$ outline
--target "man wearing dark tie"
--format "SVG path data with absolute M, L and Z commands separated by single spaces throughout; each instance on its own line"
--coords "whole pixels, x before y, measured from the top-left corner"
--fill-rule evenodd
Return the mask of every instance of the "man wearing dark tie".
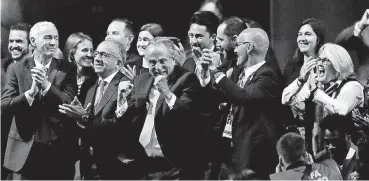
M 232 172 L 235 174 L 240 174 L 246 169 L 250 169 L 256 172 L 257 178 L 263 179 L 267 179 L 269 174 L 273 172 L 278 160 L 277 154 L 275 150 L 275 146 L 277 139 L 277 133 L 281 128 L 280 120 L 283 119 L 280 114 L 282 107 L 280 101 L 283 88 L 282 78 L 273 67 L 269 63 L 265 61 L 265 56 L 268 50 L 269 44 L 269 40 L 266 32 L 258 28 L 250 28 L 241 32 L 237 39 L 237 44 L 235 51 L 238 57 L 237 62 L 237 66 L 243 66 L 244 68 L 239 77 L 237 83 L 232 82 L 224 73 L 220 71 L 214 75 L 217 88 L 225 94 L 225 100 L 230 106 L 228 113 L 223 119 L 225 126 L 223 132 L 223 137 L 231 138 L 233 144 L 232 153 Z
M 73 179 L 74 173 L 74 166 L 78 149 L 78 143 L 76 131 L 77 125 L 71 120 L 58 112 L 58 105 L 64 103 L 70 103 L 76 94 L 77 86 L 75 76 L 76 71 L 71 64 L 65 61 L 53 58 L 54 55 L 58 48 L 58 32 L 54 24 L 50 22 L 38 22 L 30 29 L 30 42 L 35 48 L 33 57 L 22 60 L 13 66 L 8 70 L 8 79 L 5 88 L 3 92 L 1 106 L 2 112 L 11 112 L 13 119 L 12 124 L 10 129 L 4 162 L 4 166 L 13 172 L 10 179 Z
M 179 54 L 173 42 L 167 38 L 164 37 L 160 38 L 155 38 L 146 49 L 145 58 L 149 64 L 149 72 L 137 76 L 134 81 L 134 93 L 136 102 L 134 124 L 141 125 L 137 137 L 141 146 L 148 156 L 147 163 L 147 179 L 203 179 L 206 167 L 206 163 L 203 158 L 203 148 L 201 136 L 204 129 L 198 115 L 199 92 L 200 85 L 196 75 L 180 67 L 176 62 L 179 58 Z
M 88 90 L 84 106 L 76 99 L 70 104 L 66 104 L 60 105 L 60 112 L 65 114 L 75 119 L 82 130 L 82 138 L 83 156 L 81 159 L 81 174 L 84 179 L 101 179 L 105 180 L 118 179 L 138 179 L 143 176 L 135 169 L 138 162 L 135 157 L 135 154 L 140 152 L 129 148 L 133 141 L 132 128 L 130 120 L 125 118 L 128 113 L 126 110 L 131 104 L 129 94 L 133 87 L 129 78 L 122 74 L 119 70 L 126 60 L 126 50 L 124 45 L 114 40 L 104 40 L 97 48 L 94 54 L 93 68 L 99 77 L 97 82 Z

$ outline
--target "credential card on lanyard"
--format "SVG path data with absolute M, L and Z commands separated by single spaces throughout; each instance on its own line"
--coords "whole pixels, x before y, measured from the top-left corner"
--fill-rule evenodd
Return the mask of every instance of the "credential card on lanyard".
M 224 131 L 223 130 L 223 134 L 222 136 L 227 138 L 232 139 L 232 125 L 234 117 L 233 114 L 233 107 L 232 105 L 229 113 L 227 116 L 227 120 Z

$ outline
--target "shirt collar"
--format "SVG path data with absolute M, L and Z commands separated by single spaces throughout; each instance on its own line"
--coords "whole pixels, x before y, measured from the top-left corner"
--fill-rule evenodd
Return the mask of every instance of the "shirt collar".
M 142 67 L 147 68 L 149 68 L 149 65 L 145 58 L 143 57 Z
M 113 73 L 104 79 L 105 83 L 106 81 L 108 85 L 119 71 L 117 71 Z M 102 79 L 99 75 L 99 81 L 102 80 Z
M 266 61 L 263 61 L 250 67 L 245 69 L 245 73 L 247 73 L 251 74 L 257 71 L 265 62 Z
M 49 62 L 49 64 L 48 62 L 45 66 L 41 64 L 41 63 L 36 60 L 33 62 L 35 62 L 35 66 L 38 68 L 47 68 L 48 69 L 50 67 L 51 63 L 53 60 L 52 58 Z

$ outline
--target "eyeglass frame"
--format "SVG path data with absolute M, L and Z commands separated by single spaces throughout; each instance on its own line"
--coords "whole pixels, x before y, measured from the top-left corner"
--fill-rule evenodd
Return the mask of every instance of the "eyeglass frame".
M 318 57 L 316 61 L 316 64 L 328 65 L 332 63 L 331 62 L 328 58 L 322 58 Z
M 93 57 L 96 58 L 98 54 L 99 55 L 101 55 L 99 56 L 103 59 L 105 59 L 109 57 L 114 57 L 118 59 L 120 59 L 120 58 L 113 54 L 105 52 L 94 51 L 93 53 Z M 105 54 L 107 55 L 102 55 Z
M 252 42 L 244 41 L 246 42 L 236 42 L 236 44 L 235 49 L 239 48 L 239 47 L 248 43 L 252 44 Z

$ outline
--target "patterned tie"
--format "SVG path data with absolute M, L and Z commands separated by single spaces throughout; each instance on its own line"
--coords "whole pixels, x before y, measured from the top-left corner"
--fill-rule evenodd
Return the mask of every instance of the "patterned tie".
M 96 113 L 96 109 L 103 96 L 105 87 L 107 83 L 107 82 L 103 80 L 99 80 L 98 86 L 99 85 L 96 96 L 95 101 L 94 108 Z
M 241 88 L 243 88 L 246 81 L 245 78 L 245 71 L 243 70 L 240 75 L 238 80 L 237 85 Z

